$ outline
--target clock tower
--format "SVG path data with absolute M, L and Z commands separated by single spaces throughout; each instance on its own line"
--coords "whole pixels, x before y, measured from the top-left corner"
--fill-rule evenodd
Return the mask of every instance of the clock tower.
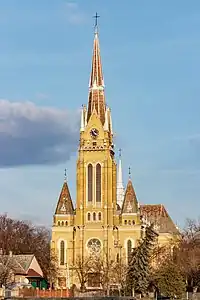
M 111 111 L 107 105 L 105 99 L 105 89 L 100 52 L 98 28 L 96 22 L 93 47 L 92 64 L 89 85 L 88 105 L 82 107 L 81 114 L 80 131 L 77 162 L 76 167 L 76 201 L 72 201 L 66 177 L 63 184 L 57 204 L 53 219 L 51 248 L 57 257 L 59 266 L 59 274 L 55 284 L 59 287 L 69 287 L 74 284 L 79 285 L 80 283 L 76 274 L 77 266 L 77 258 L 83 266 L 85 258 L 92 253 L 100 252 L 104 258 L 106 262 L 110 261 L 119 262 L 123 261 L 127 263 L 132 250 L 137 244 L 143 235 L 144 224 L 144 220 L 158 224 L 160 232 L 159 239 L 163 244 L 177 234 L 177 230 L 167 212 L 162 205 L 144 205 L 140 206 L 130 176 L 125 191 L 123 187 L 122 176 L 121 156 L 118 168 L 118 179 L 117 177 L 114 146 L 113 143 L 113 133 Z M 88 280 L 87 287 L 91 287 L 91 281 Z
M 114 158 L 114 150 L 111 112 L 105 101 L 105 90 L 103 74 L 100 54 L 100 50 L 97 26 L 96 26 L 94 39 L 92 63 L 89 87 L 88 106 L 82 108 L 81 118 L 79 151 L 77 163 L 77 176 L 76 223 L 82 230 L 82 235 L 79 239 L 84 239 L 84 243 L 94 236 L 94 231 L 101 232 L 101 246 L 106 254 L 110 248 L 109 241 L 113 242 L 109 236 L 112 232 L 113 225 L 115 221 L 116 201 L 116 164 Z M 82 255 L 84 256 L 85 247 L 80 251 L 83 251 Z

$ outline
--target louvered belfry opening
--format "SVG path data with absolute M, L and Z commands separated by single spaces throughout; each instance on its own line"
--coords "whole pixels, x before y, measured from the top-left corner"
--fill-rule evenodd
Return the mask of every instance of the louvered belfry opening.
M 128 240 L 127 243 L 127 255 L 128 263 L 130 261 L 131 257 L 132 248 L 132 244 L 131 240 Z
M 60 244 L 60 265 L 64 265 L 65 261 L 65 245 L 64 241 L 61 241 Z
M 88 167 L 88 202 L 91 203 L 92 203 L 93 197 L 93 168 L 92 164 L 89 164 Z
M 101 201 L 101 165 L 99 164 L 97 164 L 96 169 L 96 202 L 100 203 Z

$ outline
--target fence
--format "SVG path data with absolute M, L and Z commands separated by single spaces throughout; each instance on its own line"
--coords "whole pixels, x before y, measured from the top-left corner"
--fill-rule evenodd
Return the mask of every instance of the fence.
M 5 291 L 5 298 L 46 298 L 69 298 L 71 295 L 70 291 L 68 289 L 54 290 L 42 290 L 31 288 L 19 288 L 12 290 L 8 291 L 10 290 Z

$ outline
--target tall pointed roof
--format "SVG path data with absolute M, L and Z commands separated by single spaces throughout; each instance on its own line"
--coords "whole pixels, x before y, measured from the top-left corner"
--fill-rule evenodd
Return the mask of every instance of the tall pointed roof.
M 93 48 L 92 64 L 91 71 L 89 86 L 89 93 L 88 108 L 87 121 L 89 121 L 89 119 L 94 109 L 95 108 L 98 115 L 99 116 L 102 123 L 104 126 L 105 118 L 105 112 L 106 108 L 105 104 L 104 83 L 102 67 L 100 52 L 100 48 L 99 41 L 97 24 L 95 27 L 95 32 Z
M 131 179 L 129 177 L 128 183 L 126 189 L 124 200 L 122 208 L 122 213 L 129 214 L 133 213 L 137 213 L 138 211 L 138 203 L 137 199 L 132 183 Z
M 93 47 L 92 66 L 90 78 L 90 82 L 89 87 L 92 88 L 94 84 L 95 84 L 100 87 L 104 87 L 103 73 L 102 68 L 100 52 L 100 47 L 99 43 L 98 30 L 96 26 L 95 31 Z
M 118 151 L 120 152 L 119 155 L 118 172 L 117 173 L 117 203 L 120 207 L 121 209 L 123 204 L 124 198 L 124 193 L 125 195 L 124 189 L 122 175 L 122 168 L 121 153 L 121 149 Z
M 63 184 L 61 192 L 59 198 L 55 213 L 56 214 L 73 215 L 74 213 L 74 209 L 71 197 L 68 186 L 66 179 Z

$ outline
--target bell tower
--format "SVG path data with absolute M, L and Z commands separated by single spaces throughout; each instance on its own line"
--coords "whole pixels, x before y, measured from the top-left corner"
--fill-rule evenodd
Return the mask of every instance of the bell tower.
M 81 115 L 80 136 L 79 150 L 77 162 L 77 179 L 76 220 L 76 225 L 82 228 L 82 234 L 79 238 L 85 241 L 83 244 L 87 243 L 87 239 L 95 236 L 95 229 L 102 232 L 102 248 L 108 249 L 108 236 L 114 224 L 116 207 L 116 164 L 114 158 L 113 133 L 112 126 L 111 112 L 105 101 L 105 90 L 102 66 L 100 52 L 98 28 L 96 23 L 95 28 L 92 61 L 91 72 L 89 84 L 89 88 L 88 105 L 82 107 Z
M 91 71 L 89 85 L 88 101 L 87 105 L 82 106 L 81 113 L 80 132 L 76 170 L 76 201 L 72 200 L 66 176 L 58 198 L 53 220 L 51 246 L 52 254 L 56 256 L 58 263 L 58 273 L 55 279 L 55 286 L 60 288 L 71 287 L 74 283 L 81 288 L 83 284 L 80 279 L 78 271 L 82 270 L 83 264 L 98 254 L 104 259 L 103 263 L 115 262 L 121 264 L 128 263 L 133 248 L 137 246 L 143 236 L 145 226 L 150 222 L 157 224 L 160 231 L 159 241 L 164 244 L 178 232 L 167 213 L 160 209 L 161 205 L 143 205 L 140 207 L 131 178 L 129 170 L 129 179 L 125 191 L 122 176 L 121 153 L 119 158 L 118 173 L 118 180 L 117 180 L 115 156 L 113 141 L 113 134 L 111 112 L 105 101 L 105 86 L 100 51 L 98 26 L 97 21 L 98 16 L 96 14 Z M 100 287 L 99 270 L 94 270 L 94 273 L 89 272 L 87 283 L 84 282 L 88 288 Z M 119 285 L 121 280 L 119 277 Z

